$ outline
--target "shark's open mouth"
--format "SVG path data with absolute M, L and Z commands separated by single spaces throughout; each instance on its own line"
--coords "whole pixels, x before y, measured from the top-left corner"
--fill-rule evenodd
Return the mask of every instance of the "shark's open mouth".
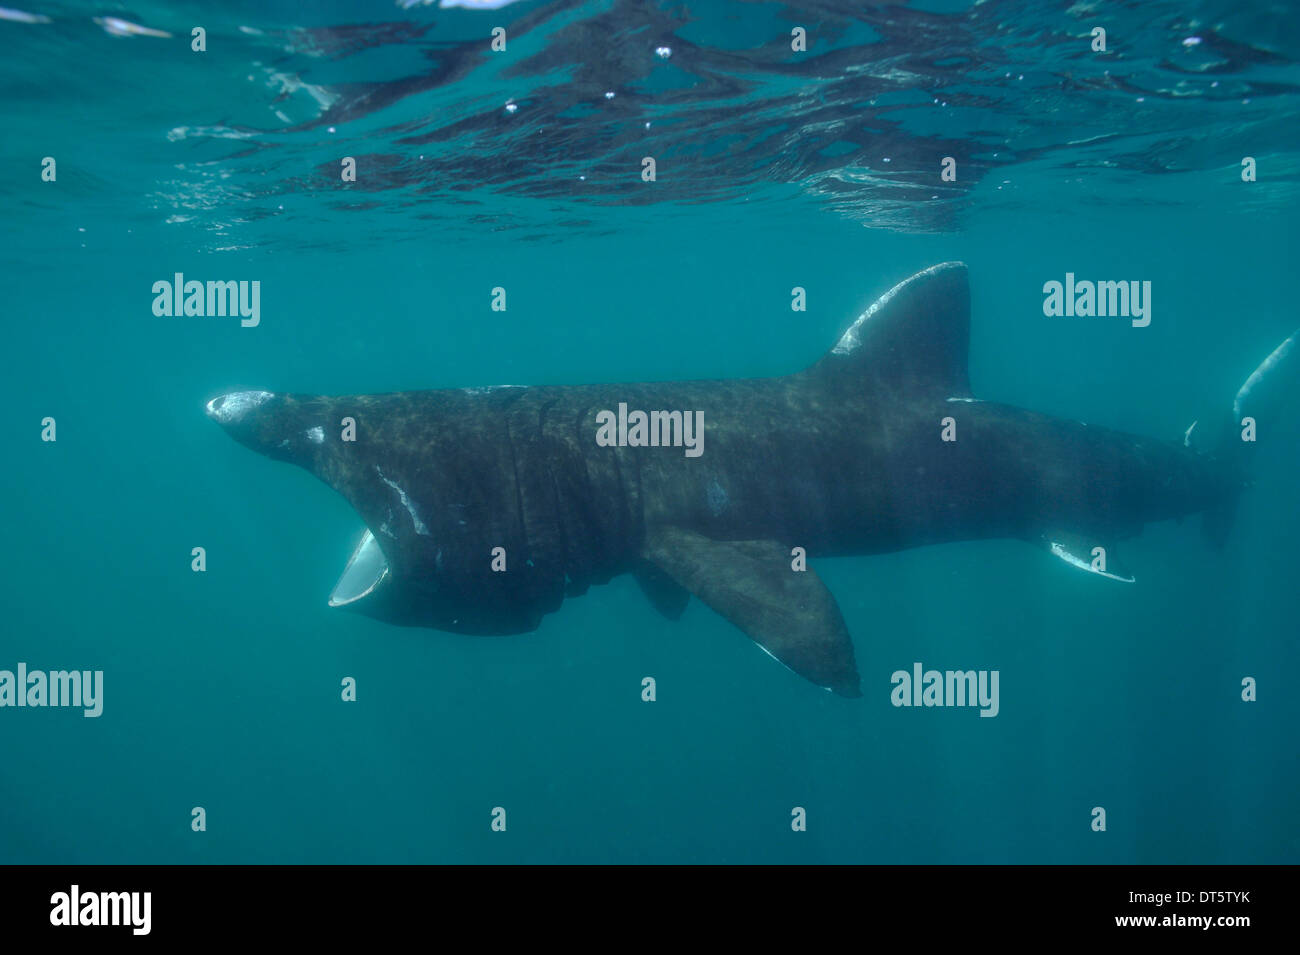
M 369 595 L 383 582 L 390 572 L 388 562 L 372 532 L 367 528 L 327 601 L 331 607 L 341 607 L 355 602 Z

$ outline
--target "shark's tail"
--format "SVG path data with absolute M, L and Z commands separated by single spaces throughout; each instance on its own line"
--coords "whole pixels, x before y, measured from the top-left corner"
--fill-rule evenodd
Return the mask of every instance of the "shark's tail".
M 1295 376 L 1294 367 L 1294 357 L 1300 350 L 1296 346 L 1300 336 L 1300 328 L 1275 349 L 1254 371 L 1237 391 L 1230 413 L 1225 416 L 1214 441 L 1213 453 L 1230 463 L 1245 479 L 1249 478 L 1260 428 L 1268 428 L 1277 421 L 1279 409 L 1284 405 L 1282 397 L 1287 385 Z M 1233 525 L 1240 494 L 1232 494 L 1204 513 L 1202 529 L 1206 540 L 1218 550 L 1224 547 Z M 1188 431 L 1185 441 L 1190 443 L 1195 424 Z

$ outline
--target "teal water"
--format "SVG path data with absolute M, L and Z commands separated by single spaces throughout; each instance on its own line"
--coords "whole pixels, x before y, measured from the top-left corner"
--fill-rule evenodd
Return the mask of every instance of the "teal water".
M 1227 408 L 1239 383 L 1295 327 L 1300 37 L 1282 5 L 924 4 L 919 8 L 781 4 L 531 4 L 490 11 L 364 4 L 131 5 L 52 4 L 22 8 L 48 22 L 0 18 L 7 314 L 4 352 L 0 668 L 103 670 L 104 711 L 0 707 L 0 860 L 11 862 L 1300 862 L 1296 608 L 1298 428 L 1279 417 L 1222 555 L 1202 544 L 1198 520 L 1154 525 L 1122 547 L 1134 587 L 1083 575 L 1020 541 L 982 541 L 818 563 L 854 638 L 864 698 L 834 698 L 787 672 L 697 600 L 675 624 L 657 616 L 628 576 L 569 601 L 530 635 L 484 638 L 392 627 L 325 606 L 362 525 L 346 501 L 309 475 L 243 449 L 202 414 L 209 397 L 241 388 L 340 394 L 496 384 L 561 384 L 786 374 L 815 361 L 875 296 L 934 262 L 964 259 L 972 280 L 971 382 L 978 396 L 1168 440 Z M 1065 276 L 1152 281 L 1152 324 L 1043 317 L 1041 285 Z M 890 674 L 913 665 L 1001 671 L 1001 712 L 892 707 Z M 153 315 L 151 285 L 174 275 L 261 281 L 261 323 Z M 108 15 L 173 34 L 115 36 L 92 19 Z M 802 23 L 814 38 L 804 59 L 788 51 L 789 29 Z M 1087 48 L 1095 23 L 1110 27 L 1106 60 Z M 340 156 L 358 158 L 358 182 L 339 182 Z M 658 182 L 641 182 L 641 156 L 658 156 Z M 508 28 L 507 52 L 486 50 L 494 25 Z M 939 159 L 957 157 L 957 182 L 939 181 Z M 208 29 L 206 53 L 189 50 L 195 24 Z M 1241 182 L 1242 157 L 1258 160 L 1258 182 Z M 790 311 L 792 287 L 807 288 L 807 312 Z M 207 548 L 207 572 L 190 571 L 192 547 Z M 658 701 L 641 702 L 642 677 L 656 677 Z M 342 678 L 357 680 L 357 702 L 340 701 Z M 508 289 L 508 311 L 489 308 L 495 286 Z M 508 810 L 507 832 L 489 828 L 495 806 Z M 791 831 L 794 806 L 807 809 L 807 832 Z M 44 417 L 57 419 L 57 442 L 40 440 Z M 1241 701 L 1243 678 L 1257 680 L 1258 701 Z M 206 809 L 207 831 L 191 830 L 191 808 Z M 57 159 L 57 181 L 40 178 L 44 156 Z

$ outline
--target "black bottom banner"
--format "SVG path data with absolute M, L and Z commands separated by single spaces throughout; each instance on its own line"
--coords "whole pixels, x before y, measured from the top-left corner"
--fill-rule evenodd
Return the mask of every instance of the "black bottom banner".
M 1079 936 L 1133 936 L 1144 941 L 1208 938 L 1225 941 L 1280 931 L 1296 875 L 1292 867 L 1078 867 L 992 866 L 768 868 L 501 867 L 145 866 L 7 867 L 0 909 L 6 938 L 67 935 L 91 945 L 108 938 L 198 942 L 286 937 L 335 943 L 398 935 L 439 924 L 490 931 L 494 939 L 512 926 L 536 940 L 538 930 L 571 938 L 614 931 L 659 935 L 667 930 L 769 936 L 787 926 L 794 933 L 891 930 L 929 940 L 946 936 L 1067 939 Z

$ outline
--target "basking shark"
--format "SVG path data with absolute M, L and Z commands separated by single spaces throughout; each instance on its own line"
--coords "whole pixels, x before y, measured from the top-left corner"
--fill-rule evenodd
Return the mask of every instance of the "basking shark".
M 875 554 L 936 543 L 988 538 L 1020 538 L 1085 571 L 1128 582 L 1110 548 L 1152 522 L 1203 512 L 1207 536 L 1221 545 L 1248 474 L 1240 425 L 1261 379 L 1291 352 L 1296 335 L 1279 347 L 1242 388 L 1208 451 L 1184 441 L 1155 440 L 977 399 L 971 393 L 967 369 L 970 311 L 967 269 L 950 261 L 927 269 L 899 284 L 869 307 L 817 363 L 793 374 L 773 378 L 549 387 L 496 387 L 331 397 L 246 391 L 213 397 L 206 411 L 238 441 L 270 457 L 303 466 L 345 497 L 367 526 L 328 602 L 395 624 L 472 634 L 531 632 L 567 598 L 623 573 L 633 574 L 655 608 L 676 619 L 694 594 L 794 672 L 841 696 L 861 695 L 852 642 L 836 600 L 805 558 Z

